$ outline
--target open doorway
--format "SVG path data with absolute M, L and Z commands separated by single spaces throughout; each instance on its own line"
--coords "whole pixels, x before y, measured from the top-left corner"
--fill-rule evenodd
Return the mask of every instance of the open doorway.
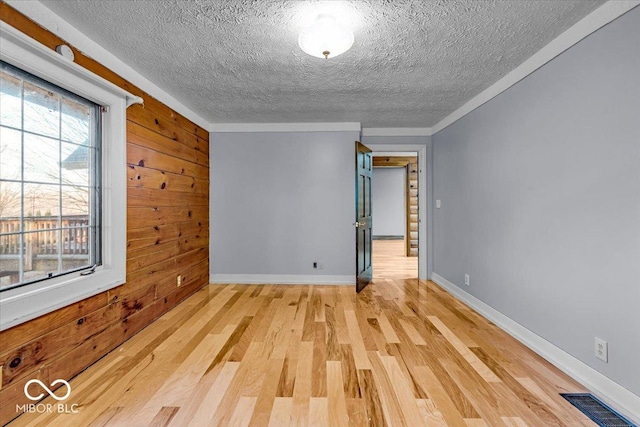
M 419 253 L 419 243 L 418 158 L 416 152 L 389 153 L 379 153 L 373 152 L 372 210 L 373 214 L 372 222 L 373 248 L 373 279 L 414 279 L 418 277 Z

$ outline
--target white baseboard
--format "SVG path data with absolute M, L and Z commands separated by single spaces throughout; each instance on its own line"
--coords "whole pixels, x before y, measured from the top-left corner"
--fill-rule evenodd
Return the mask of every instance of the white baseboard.
M 355 285 L 356 280 L 354 275 L 287 275 L 265 274 L 210 274 L 210 283 L 247 284 L 307 284 L 330 285 Z
M 634 422 L 640 424 L 640 397 L 605 376 L 576 358 L 518 323 L 460 288 L 434 272 L 432 275 L 431 280 L 446 290 L 455 297 L 472 308 L 568 375 L 583 385 L 604 402 Z

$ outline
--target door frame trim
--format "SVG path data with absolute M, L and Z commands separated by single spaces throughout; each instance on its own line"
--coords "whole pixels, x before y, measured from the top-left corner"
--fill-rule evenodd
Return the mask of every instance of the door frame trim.
M 419 279 L 426 280 L 430 278 L 433 271 L 433 200 L 432 196 L 433 192 L 433 161 L 432 144 L 429 139 L 425 144 L 399 144 L 379 143 L 366 141 L 366 146 L 370 148 L 374 152 L 417 152 L 418 157 L 419 177 L 419 186 L 418 190 L 419 198 L 419 208 L 418 212 L 419 224 Z

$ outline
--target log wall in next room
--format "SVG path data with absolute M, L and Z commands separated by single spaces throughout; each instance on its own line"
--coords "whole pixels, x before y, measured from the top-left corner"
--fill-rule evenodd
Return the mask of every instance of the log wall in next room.
M 57 378 L 70 379 L 158 318 L 188 296 L 208 283 L 209 265 L 208 223 L 209 183 L 209 133 L 103 66 L 75 49 L 75 62 L 132 93 L 144 97 L 144 105 L 133 105 L 127 109 L 127 162 L 128 166 L 127 211 L 127 275 L 125 284 L 0 333 L 0 364 L 2 368 L 0 387 L 0 425 L 17 416 L 16 404 L 33 403 L 25 399 L 23 388 L 28 379 L 39 378 L 47 385 Z M 0 16 L 2 20 L 50 48 L 66 43 L 4 3 L 0 3 Z M 181 286 L 177 287 L 176 278 L 180 273 L 184 278 Z

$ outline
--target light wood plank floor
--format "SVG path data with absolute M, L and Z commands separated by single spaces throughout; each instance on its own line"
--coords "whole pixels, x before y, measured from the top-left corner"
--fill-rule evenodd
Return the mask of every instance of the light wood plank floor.
M 373 240 L 372 251 L 373 275 L 374 279 L 409 279 L 418 277 L 418 257 L 406 257 L 406 244 L 404 240 Z
M 588 426 L 593 424 L 557 394 L 562 391 L 581 392 L 585 389 L 434 284 L 423 280 L 382 280 L 375 282 L 357 296 L 351 286 L 233 285 L 209 285 L 72 380 L 72 393 L 65 403 L 79 405 L 79 414 L 24 414 L 10 426 L 344 426 Z M 48 398 L 43 403 L 58 403 Z

